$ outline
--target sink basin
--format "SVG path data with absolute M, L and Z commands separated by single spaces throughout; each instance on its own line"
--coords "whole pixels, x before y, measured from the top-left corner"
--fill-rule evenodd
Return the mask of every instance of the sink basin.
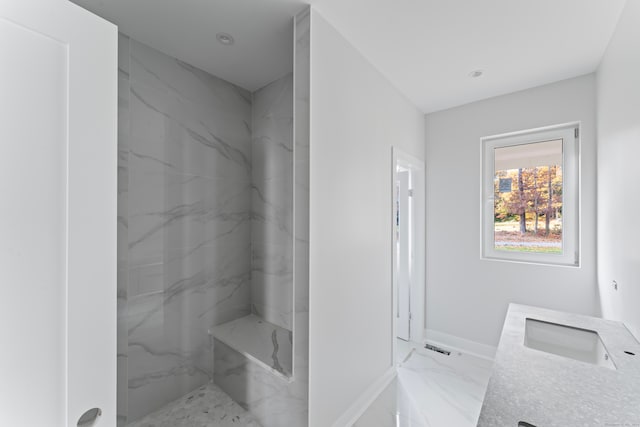
M 525 346 L 533 349 L 584 362 L 612 369 L 616 368 L 601 340 L 597 332 L 590 330 L 577 328 L 565 325 L 548 322 L 530 318 L 526 318 L 525 331 Z

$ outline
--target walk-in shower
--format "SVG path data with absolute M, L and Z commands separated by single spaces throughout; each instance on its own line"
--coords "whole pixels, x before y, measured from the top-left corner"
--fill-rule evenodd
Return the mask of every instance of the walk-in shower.
M 296 64 L 258 89 L 248 90 L 139 41 L 120 28 L 118 54 L 118 426 L 179 425 L 184 420 L 199 420 L 210 425 L 276 425 L 305 425 L 307 421 L 307 379 L 306 326 L 296 335 L 296 313 L 307 312 L 305 266 L 294 285 L 294 264 L 306 266 L 307 231 L 295 222 L 309 214 L 304 205 L 308 197 L 308 151 L 304 137 L 294 144 L 294 111 L 297 97 L 308 100 L 308 79 L 294 78 L 294 68 L 308 71 L 308 13 L 287 19 L 289 63 Z M 302 347 L 294 351 L 294 342 L 299 339 Z M 304 113 L 299 126 L 305 129 Z M 91 9 L 91 0 L 82 5 Z

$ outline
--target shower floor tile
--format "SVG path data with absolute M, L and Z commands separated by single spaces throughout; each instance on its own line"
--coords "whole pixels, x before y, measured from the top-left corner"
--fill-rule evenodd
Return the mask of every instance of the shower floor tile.
M 150 414 L 139 420 L 126 425 L 129 427 L 237 427 L 241 426 L 256 427 L 261 427 L 257 420 L 248 412 L 235 402 L 216 385 L 210 383 L 166 405 L 159 410 Z

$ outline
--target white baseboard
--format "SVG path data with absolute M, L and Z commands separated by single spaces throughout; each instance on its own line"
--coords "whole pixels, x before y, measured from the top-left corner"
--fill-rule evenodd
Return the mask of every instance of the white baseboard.
M 430 329 L 425 329 L 425 338 L 428 343 L 469 354 L 488 360 L 493 361 L 497 348 L 492 346 L 465 339 L 438 331 Z
M 381 377 L 368 387 L 344 413 L 333 423 L 332 427 L 351 427 L 362 415 L 366 410 L 375 400 L 380 394 L 391 382 L 395 378 L 397 374 L 395 367 L 390 367 Z

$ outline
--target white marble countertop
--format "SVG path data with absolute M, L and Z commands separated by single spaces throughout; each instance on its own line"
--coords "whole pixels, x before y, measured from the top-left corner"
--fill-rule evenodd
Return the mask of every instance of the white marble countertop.
M 517 427 L 521 421 L 537 427 L 599 426 L 604 427 L 640 426 L 640 344 L 622 323 L 587 316 L 510 303 L 478 423 L 478 427 Z M 524 345 L 526 317 L 594 331 L 598 333 L 617 369 L 602 367 L 529 348 Z M 625 351 L 632 352 L 636 355 L 628 355 Z

